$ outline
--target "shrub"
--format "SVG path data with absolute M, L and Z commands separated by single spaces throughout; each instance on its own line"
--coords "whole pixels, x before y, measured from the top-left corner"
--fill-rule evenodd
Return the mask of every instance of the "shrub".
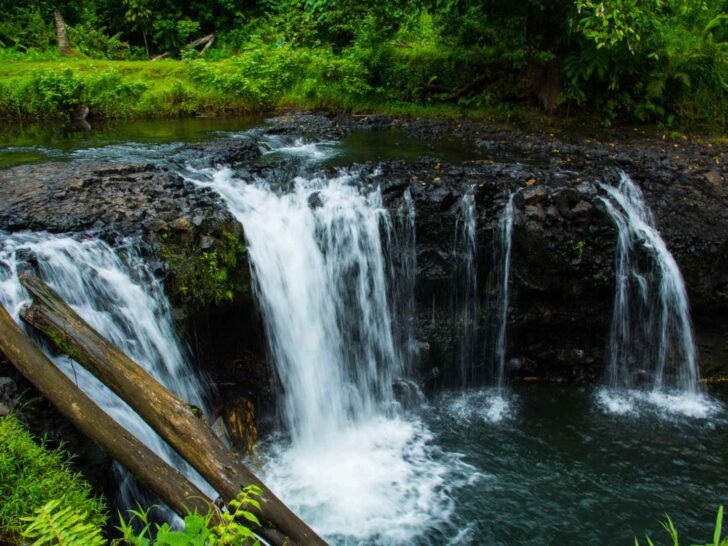
M 85 55 L 94 58 L 121 60 L 127 60 L 139 55 L 139 51 L 131 48 L 128 44 L 122 41 L 120 32 L 109 36 L 104 27 L 98 28 L 91 23 L 81 23 L 72 27 L 68 27 L 68 34 L 72 47 Z
M 35 69 L 28 76 L 11 80 L 4 85 L 0 91 L 0 100 L 6 110 L 11 105 L 13 110 L 32 115 L 66 116 L 71 109 L 82 104 L 84 99 L 86 84 L 81 74 L 78 70 L 62 65 L 55 69 Z
M 118 71 L 114 69 L 108 69 L 98 72 L 94 72 L 84 76 L 84 96 L 85 102 L 94 110 L 99 109 L 108 117 L 129 117 L 131 109 L 139 100 L 143 93 L 148 89 L 148 85 L 141 81 L 126 78 Z
M 50 499 L 60 499 L 64 506 L 82 514 L 88 514 L 88 523 L 98 528 L 103 528 L 107 518 L 103 500 L 93 495 L 89 484 L 84 481 L 79 474 L 72 472 L 67 454 L 60 448 L 51 451 L 44 443 L 37 443 L 23 425 L 12 415 L 0 419 L 0 500 L 0 542 L 21 543 L 20 536 L 26 525 L 21 518 L 32 516 L 35 508 L 46 505 Z
M 727 123 L 728 59 L 728 42 L 726 38 L 728 19 L 720 10 L 719 2 L 708 2 L 704 0 L 674 0 L 643 2 L 636 0 L 616 1 L 577 0 L 577 13 L 572 22 L 575 44 L 563 64 L 567 87 L 561 99 L 595 106 L 610 125 L 620 113 L 641 122 L 654 121 L 672 124 L 677 116 L 688 122 L 706 122 L 719 125 Z

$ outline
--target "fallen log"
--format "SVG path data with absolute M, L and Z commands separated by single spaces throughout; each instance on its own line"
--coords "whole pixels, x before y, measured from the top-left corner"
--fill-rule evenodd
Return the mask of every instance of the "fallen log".
M 184 46 L 186 48 L 194 48 L 200 45 L 205 44 L 205 49 L 209 45 L 215 40 L 215 32 L 209 34 L 195 40 L 191 42 Z
M 67 377 L 20 328 L 1 304 L 0 306 L 0 350 L 22 375 L 26 377 L 79 431 L 94 442 L 111 457 L 118 461 L 142 484 L 155 493 L 177 513 L 183 516 L 190 512 L 208 513 L 209 505 L 205 495 L 181 473 L 170 466 L 100 408 Z
M 324 541 L 264 485 L 238 458 L 232 451 L 228 450 L 195 408 L 168 390 L 136 363 L 92 328 L 38 277 L 21 274 L 20 281 L 33 297 L 33 304 L 20 312 L 23 320 L 45 334 L 62 351 L 85 367 L 133 408 L 147 423 L 212 485 L 226 503 L 235 498 L 244 487 L 253 484 L 258 485 L 263 491 L 260 501 L 262 518 L 287 537 L 288 545 L 326 545 Z
M 211 37 L 206 43 L 200 52 L 200 55 L 203 55 L 207 49 L 211 47 L 214 43 L 215 41 L 215 37 L 214 32 Z

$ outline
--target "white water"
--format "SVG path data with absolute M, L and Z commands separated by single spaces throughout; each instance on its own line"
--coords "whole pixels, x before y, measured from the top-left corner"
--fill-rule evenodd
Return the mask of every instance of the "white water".
M 66 236 L 44 233 L 26 232 L 9 235 L 0 233 L 0 301 L 19 324 L 20 308 L 31 301 L 18 279 L 18 272 L 30 267 L 30 262 L 37 262 L 38 273 L 80 316 L 171 390 L 194 405 L 204 409 L 202 386 L 184 356 L 172 324 L 170 308 L 161 285 L 148 271 L 132 247 L 126 249 L 126 261 L 122 260 L 112 248 L 100 240 L 79 240 Z M 169 463 L 179 468 L 199 486 L 211 494 L 211 488 L 121 400 L 81 366 L 65 356 L 54 356 L 53 360 L 90 397 L 113 418 Z M 131 508 L 139 497 L 132 481 L 125 479 L 121 487 L 122 504 Z
M 610 390 L 600 395 L 604 406 L 618 413 L 636 412 L 635 397 L 630 394 L 625 396 L 616 389 L 648 387 L 652 392 L 638 398 L 658 406 L 671 407 L 674 411 L 699 417 L 709 412 L 710 403 L 701 393 L 698 382 L 699 374 L 691 324 L 686 288 L 678 266 L 657 229 L 653 216 L 639 187 L 623 172 L 618 187 L 602 186 L 607 195 L 602 199 L 617 229 L 618 237 L 615 261 L 615 293 L 609 343 L 608 386 Z M 611 396 L 613 402 L 605 402 Z
M 452 466 L 441 461 L 430 444 L 431 434 L 418 418 L 401 414 L 393 396 L 392 383 L 403 371 L 400 349 L 396 345 L 392 318 L 394 314 L 390 297 L 386 246 L 391 250 L 393 224 L 377 190 L 360 190 L 351 184 L 351 175 L 344 173 L 334 178 L 296 179 L 292 191 L 278 192 L 265 182 L 250 184 L 236 178 L 230 169 L 196 171 L 195 182 L 218 191 L 245 229 L 256 292 L 265 320 L 270 351 L 282 391 L 282 411 L 289 435 L 275 439 L 269 448 L 265 474 L 268 484 L 330 542 L 348 544 L 407 544 L 448 519 L 454 507 L 448 492 L 448 475 Z M 414 216 L 405 210 L 404 223 Z
M 659 417 L 669 419 L 685 417 L 695 419 L 710 419 L 724 412 L 724 405 L 704 395 L 694 395 L 653 390 L 617 389 L 602 388 L 597 390 L 595 395 L 597 403 L 605 412 L 617 415 L 633 416 L 654 414 Z
M 405 374 L 413 371 L 413 362 L 417 348 L 414 335 L 415 303 L 415 282 L 417 265 L 416 250 L 416 233 L 415 228 L 416 212 L 414 202 L 408 187 L 403 193 L 401 202 L 394 217 L 390 219 L 388 215 L 382 215 L 385 223 L 383 242 L 386 262 L 388 267 L 388 282 L 392 305 L 390 305 L 393 316 L 395 346 L 398 350 L 402 369 Z
M 494 260 L 496 271 L 496 290 L 497 330 L 494 348 L 494 357 L 496 368 L 497 386 L 501 388 L 505 381 L 506 342 L 509 300 L 509 286 L 513 222 L 514 218 L 514 195 L 512 192 L 509 197 L 499 220 L 497 240 L 494 246 Z
M 504 394 L 500 388 L 495 388 L 469 389 L 460 392 L 443 394 L 440 398 L 448 414 L 453 418 L 454 422 L 469 424 L 478 421 L 495 424 L 513 418 L 513 409 L 511 401 Z
M 300 137 L 292 138 L 286 136 L 272 135 L 265 135 L 263 139 L 264 147 L 267 148 L 266 153 L 280 153 L 292 156 L 300 157 L 312 161 L 322 161 L 330 158 L 334 156 L 338 153 L 337 143 L 332 141 L 324 141 L 308 142 L 304 139 Z
M 462 387 L 474 384 L 476 373 L 477 357 L 476 353 L 478 304 L 477 293 L 477 272 L 476 209 L 474 189 L 469 190 L 461 200 L 456 222 L 455 239 L 453 252 L 454 262 L 453 297 L 454 313 L 458 321 L 457 326 L 459 331 L 456 357 Z

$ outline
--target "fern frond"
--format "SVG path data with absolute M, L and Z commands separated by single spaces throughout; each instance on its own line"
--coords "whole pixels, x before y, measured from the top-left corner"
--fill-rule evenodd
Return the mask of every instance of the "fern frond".
M 35 540 L 31 546 L 53 545 L 62 546 L 103 546 L 105 542 L 101 534 L 101 530 L 88 522 L 88 513 L 74 511 L 70 507 L 60 508 L 61 499 L 54 499 L 35 511 L 36 515 L 32 517 L 21 518 L 29 523 L 21 536 Z

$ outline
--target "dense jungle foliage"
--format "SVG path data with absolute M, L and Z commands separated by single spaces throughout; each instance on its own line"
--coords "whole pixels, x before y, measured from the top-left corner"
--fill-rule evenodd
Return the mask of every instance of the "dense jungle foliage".
M 528 104 L 561 116 L 596 113 L 606 125 L 617 121 L 656 122 L 667 125 L 724 127 L 728 117 L 728 0 L 372 0 L 222 0 L 179 2 L 168 0 L 0 0 L 0 116 L 44 116 L 87 104 L 96 115 L 111 117 L 208 113 L 288 106 L 350 110 L 382 109 L 402 113 L 428 110 L 511 113 Z M 67 57 L 58 55 L 53 11 L 62 13 L 74 53 Z M 215 40 L 209 47 L 188 44 L 213 33 Z M 165 60 L 148 60 L 165 53 Z

